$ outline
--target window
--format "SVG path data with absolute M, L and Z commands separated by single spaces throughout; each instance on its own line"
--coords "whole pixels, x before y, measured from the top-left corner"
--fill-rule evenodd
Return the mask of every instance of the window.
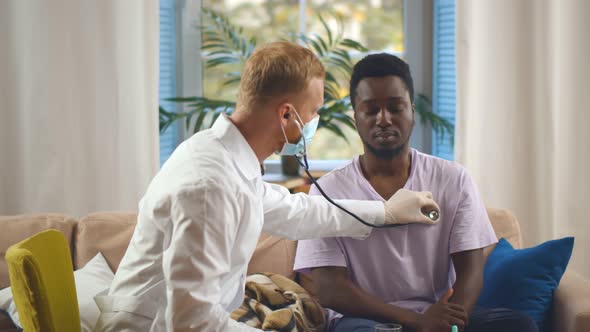
M 306 16 L 306 32 L 322 31 L 319 20 L 316 19 L 316 13 L 324 14 L 334 12 L 344 17 L 344 36 L 360 42 L 370 50 L 366 53 L 352 53 L 352 59 L 356 62 L 369 53 L 376 52 L 388 52 L 403 57 L 404 48 L 403 31 L 403 0 L 360 1 L 324 0 L 307 0 Z M 347 127 L 341 127 L 349 141 L 350 145 L 331 132 L 324 130 L 318 131 L 310 148 L 310 158 L 315 159 L 350 159 L 354 156 L 364 153 L 362 143 L 356 131 Z M 328 16 L 327 22 L 330 27 L 336 28 L 336 20 Z M 348 92 L 349 83 L 347 78 L 342 80 L 341 85 Z
M 207 54 L 199 52 L 200 38 L 193 27 L 200 24 L 200 6 L 212 9 L 228 16 L 233 24 L 244 28 L 244 35 L 255 37 L 261 43 L 288 37 L 295 32 L 316 32 L 322 35 L 323 29 L 316 15 L 322 14 L 332 29 L 337 24 L 330 14 L 335 13 L 344 17 L 344 36 L 356 40 L 369 47 L 369 52 L 388 52 L 403 57 L 407 52 L 414 74 L 416 91 L 422 91 L 428 95 L 432 86 L 433 111 L 445 117 L 454 123 L 455 111 L 455 74 L 454 23 L 455 17 L 454 0 L 415 1 L 401 0 L 374 0 L 366 1 L 344 0 L 160 0 L 160 74 L 159 91 L 160 103 L 167 111 L 176 111 L 177 104 L 163 101 L 167 97 L 203 95 L 217 99 L 234 99 L 237 95 L 237 87 L 224 87 L 222 83 L 228 68 L 211 69 L 200 66 Z M 310 149 L 310 159 L 344 160 L 362 152 L 362 144 L 355 130 L 342 128 L 349 140 L 350 144 L 325 129 L 319 130 Z M 442 138 L 435 133 L 421 132 L 419 122 L 414 130 L 423 139 L 417 141 L 415 147 L 429 153 L 448 159 L 453 159 L 453 139 L 448 136 Z M 161 162 L 165 161 L 185 135 L 182 123 L 170 127 L 160 138 Z M 342 78 L 342 94 L 348 94 L 348 83 L 346 78 Z M 424 33 L 420 27 L 428 26 L 430 21 L 434 23 L 434 29 Z M 404 42 L 404 21 L 411 36 Z M 353 60 L 360 60 L 366 53 L 352 53 Z M 429 4 L 433 5 L 433 11 L 423 11 Z M 433 62 L 426 57 L 422 54 L 433 54 Z M 433 31 L 434 43 L 429 42 Z M 433 63 L 432 76 L 429 63 Z M 411 18 L 404 19 L 404 14 Z
M 160 16 L 160 45 L 159 56 L 160 61 L 159 74 L 159 103 L 168 111 L 175 111 L 177 106 L 173 103 L 164 101 L 164 99 L 177 96 L 176 79 L 177 81 L 176 68 L 176 11 L 175 0 L 160 0 L 160 6 L 159 10 Z M 166 161 L 178 144 L 179 131 L 177 125 L 171 125 L 165 132 L 160 134 L 160 165 Z
M 433 37 L 434 41 L 433 54 L 433 111 L 455 124 L 456 100 L 455 31 L 455 0 L 435 0 L 434 5 L 434 28 Z M 433 132 L 433 155 L 450 160 L 454 160 L 454 155 L 453 138 L 448 135 L 443 137 Z
M 333 29 L 336 25 L 335 19 L 330 19 L 330 13 L 340 14 L 344 19 L 344 36 L 360 42 L 372 52 L 384 51 L 393 53 L 399 56 L 403 55 L 403 0 L 374 0 L 370 1 L 342 0 L 296 0 L 284 1 L 262 0 L 203 0 L 202 6 L 227 15 L 232 23 L 243 28 L 246 36 L 255 36 L 258 44 L 281 39 L 288 39 L 291 33 L 304 32 L 324 33 L 316 14 L 322 14 L 327 20 L 328 25 Z M 363 153 L 362 144 L 355 130 L 342 127 L 351 144 L 324 129 L 318 131 L 310 148 L 310 159 L 349 159 L 355 155 Z M 222 86 L 224 72 L 228 72 L 227 68 L 204 68 L 203 87 L 204 96 L 217 99 L 234 98 L 237 94 L 237 87 L 229 88 Z M 342 78 L 343 93 L 348 93 L 348 78 Z M 358 60 L 366 54 L 352 54 L 354 60 Z

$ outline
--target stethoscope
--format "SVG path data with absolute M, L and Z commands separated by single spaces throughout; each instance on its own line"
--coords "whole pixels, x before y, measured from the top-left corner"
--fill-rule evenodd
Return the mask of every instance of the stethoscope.
M 309 170 L 309 166 L 307 158 L 307 150 L 306 141 L 303 137 L 304 148 L 304 152 L 301 154 L 295 155 L 295 157 L 298 162 L 304 169 L 307 175 L 311 181 L 317 188 L 324 198 L 330 203 L 345 212 L 364 225 L 374 228 L 389 228 L 408 225 L 409 224 L 398 224 L 376 225 L 367 222 L 352 212 L 337 203 L 328 196 L 317 182 L 315 178 L 310 174 Z M 437 210 L 432 210 L 425 215 L 433 221 L 439 220 L 440 214 Z

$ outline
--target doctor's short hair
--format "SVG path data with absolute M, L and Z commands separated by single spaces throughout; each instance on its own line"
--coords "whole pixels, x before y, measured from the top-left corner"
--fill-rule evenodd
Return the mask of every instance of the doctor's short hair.
M 350 83 L 350 98 L 353 108 L 355 108 L 355 101 L 358 85 L 362 79 L 372 77 L 397 76 L 404 82 L 409 93 L 410 99 L 413 105 L 414 97 L 414 87 L 409 65 L 397 56 L 385 53 L 369 54 L 354 65 Z
M 265 105 L 270 99 L 289 94 L 297 94 L 306 88 L 312 78 L 325 79 L 325 68 L 312 51 L 297 44 L 285 41 L 278 41 L 265 44 L 257 47 L 245 63 L 242 73 L 239 89 L 238 104 L 249 109 L 255 109 Z

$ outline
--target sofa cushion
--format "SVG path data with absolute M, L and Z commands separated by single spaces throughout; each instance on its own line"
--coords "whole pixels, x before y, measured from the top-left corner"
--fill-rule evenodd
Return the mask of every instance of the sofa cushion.
M 259 239 L 254 253 L 249 263 L 247 274 L 270 272 L 273 273 L 280 274 L 294 280 L 295 276 L 293 269 L 294 260 L 296 251 L 296 241 L 283 238 L 262 233 Z
M 91 214 L 83 218 L 77 225 L 75 235 L 74 262 L 75 267 L 83 266 L 99 252 L 103 254 L 112 269 L 115 273 L 128 246 L 135 227 L 137 215 L 133 213 L 104 212 Z M 268 272 L 277 273 L 294 279 L 293 264 L 296 247 L 296 241 L 265 234 L 261 234 L 258 244 L 248 267 L 248 274 L 259 272 Z
M 553 294 L 558 285 L 571 257 L 574 244 L 574 237 L 568 237 L 562 239 L 549 241 L 534 247 L 523 249 L 514 249 L 505 239 L 501 239 L 487 261 L 484 272 L 484 285 L 478 301 L 479 306 L 489 308 L 507 308 L 523 312 L 530 316 L 537 324 L 539 331 L 546 331 L 550 328 L 545 324 L 553 299 Z
M 135 227 L 137 215 L 135 213 L 115 212 L 104 212 L 102 213 L 94 213 L 87 216 L 80 220 L 76 228 L 75 236 L 74 263 L 75 268 L 83 266 L 94 257 L 97 253 L 101 252 L 114 273 L 126 251 Z
M 8 268 L 5 259 L 6 250 L 11 246 L 42 231 L 50 229 L 55 229 L 63 233 L 69 244 L 72 252 L 72 242 L 73 232 L 77 221 L 63 214 L 32 214 L 30 215 L 0 216 L 0 249 L 0 289 L 8 287 L 10 283 L 9 281 Z

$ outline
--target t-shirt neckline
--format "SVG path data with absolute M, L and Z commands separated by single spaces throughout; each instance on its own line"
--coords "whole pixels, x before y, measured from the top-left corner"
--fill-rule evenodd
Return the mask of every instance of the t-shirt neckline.
M 360 155 L 357 155 L 353 161 L 354 169 L 356 173 L 357 177 L 361 183 L 361 185 L 367 187 L 371 192 L 373 196 L 378 197 L 382 201 L 386 200 L 378 193 L 376 191 L 364 175 L 361 168 L 360 161 Z M 405 189 L 409 189 L 410 183 L 413 178 L 417 163 L 417 159 L 416 161 L 417 154 L 415 149 L 410 149 L 411 158 L 410 173 L 406 182 L 402 188 Z

